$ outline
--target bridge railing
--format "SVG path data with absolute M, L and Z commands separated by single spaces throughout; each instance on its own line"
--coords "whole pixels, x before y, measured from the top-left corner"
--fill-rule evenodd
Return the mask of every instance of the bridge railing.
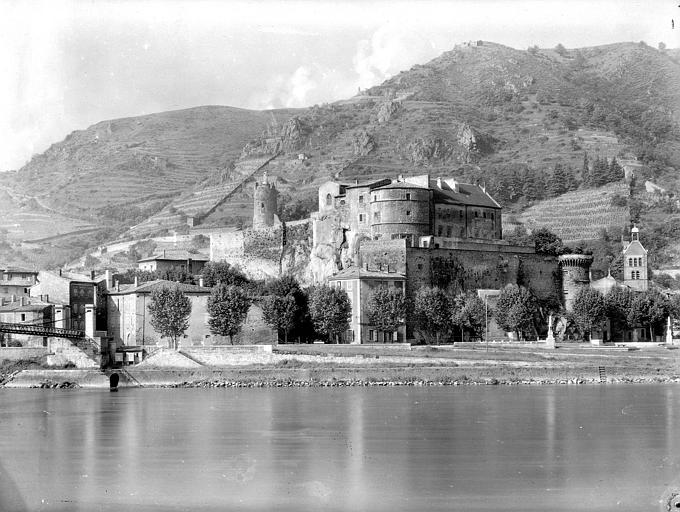
M 76 338 L 83 338 L 85 335 L 84 331 L 58 328 L 50 326 L 30 324 L 14 323 L 0 322 L 0 332 L 3 332 L 13 334 L 23 334 L 39 336 L 51 336 L 75 339 Z

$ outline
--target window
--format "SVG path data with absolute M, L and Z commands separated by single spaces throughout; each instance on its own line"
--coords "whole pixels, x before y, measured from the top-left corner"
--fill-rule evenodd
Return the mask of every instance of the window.
M 633 266 L 636 267 L 638 266 L 638 260 L 639 259 L 635 258 L 633 260 Z
M 452 228 L 453 227 L 449 226 L 447 228 L 447 237 L 451 237 L 452 235 Z
M 407 216 L 410 216 L 411 215 L 411 211 L 409 210 L 407 210 L 406 213 Z
M 264 203 L 261 203 L 261 206 L 259 207 L 264 208 L 265 204 L 264 206 Z
M 381 218 L 380 212 L 374 212 L 374 221 L 376 222 L 380 222 Z
M 641 266 L 642 268 L 643 264 L 643 260 L 641 256 L 639 259 L 639 266 Z
M 29 289 L 28 288 L 24 288 L 24 293 L 27 294 L 29 293 Z
M 363 195 L 359 195 L 358 201 L 361 205 L 364 201 L 364 197 Z
M 344 205 L 345 204 L 345 200 L 343 199 L 344 200 L 340 200 L 340 205 Z
M 631 258 L 628 259 L 628 264 L 629 266 L 633 266 L 633 259 Z
M 460 210 L 459 213 L 459 218 L 462 219 L 463 219 L 463 210 Z
M 353 282 L 351 281 L 347 281 L 346 283 L 346 287 L 347 291 L 352 291 L 353 289 Z
M 443 231 L 443 227 L 444 226 L 440 225 L 438 227 L 437 233 L 438 231 L 438 236 L 442 236 Z
M 364 221 L 364 217 L 363 214 L 359 214 L 359 222 L 363 222 Z
M 491 219 L 494 220 L 495 220 L 495 214 L 493 211 L 491 214 Z
M 479 213 L 480 212 L 476 211 L 474 213 L 474 217 L 477 218 Z
M 374 341 L 375 337 L 375 331 L 373 330 L 369 330 L 369 341 Z
M 406 193 L 406 200 L 409 201 L 411 200 L 411 195 L 410 193 Z
M 333 201 L 331 194 L 330 193 L 326 195 L 326 206 L 331 206 Z
M 26 318 L 26 316 L 23 312 L 21 315 L 21 322 L 24 322 Z

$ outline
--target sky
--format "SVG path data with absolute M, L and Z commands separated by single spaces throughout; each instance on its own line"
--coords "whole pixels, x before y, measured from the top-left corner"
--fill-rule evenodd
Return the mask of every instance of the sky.
M 571 48 L 627 41 L 644 41 L 655 48 L 661 40 L 670 48 L 680 47 L 680 0 L 519 0 L 381 1 L 367 0 L 307 1 L 97 0 L 0 0 L 0 171 L 18 169 L 32 157 L 75 130 L 84 129 L 98 121 L 206 105 L 224 105 L 253 109 L 309 106 L 346 98 L 417 64 L 425 63 L 460 43 L 480 39 L 522 49 L 534 44 L 549 49 L 559 43 Z

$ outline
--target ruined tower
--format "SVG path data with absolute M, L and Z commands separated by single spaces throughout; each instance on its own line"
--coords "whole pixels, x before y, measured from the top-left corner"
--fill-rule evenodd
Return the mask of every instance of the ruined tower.
M 562 294 L 566 310 L 571 312 L 574 300 L 580 290 L 589 288 L 590 284 L 590 268 L 594 258 L 590 255 L 578 254 L 566 254 L 558 257 L 558 259 L 562 275 Z
M 267 174 L 265 170 L 261 182 L 255 182 L 254 197 L 253 224 L 253 229 L 260 229 L 273 226 L 275 223 L 275 217 L 277 209 L 277 199 L 278 193 L 274 184 L 268 182 Z

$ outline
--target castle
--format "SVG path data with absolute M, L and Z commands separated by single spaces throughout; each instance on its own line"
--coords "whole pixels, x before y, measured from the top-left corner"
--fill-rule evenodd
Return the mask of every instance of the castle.
M 266 174 L 253 187 L 253 229 L 233 230 L 211 235 L 211 260 L 225 260 L 241 266 L 248 275 L 257 278 L 293 273 L 303 284 L 327 284 L 347 290 L 353 307 L 350 328 L 343 337 L 345 342 L 404 341 L 414 336 L 412 326 L 407 325 L 393 333 L 379 333 L 370 325 L 366 308 L 371 291 L 378 287 L 394 287 L 412 298 L 420 286 L 436 286 L 455 292 L 474 291 L 492 303 L 506 285 L 517 284 L 530 288 L 538 299 L 562 302 L 569 311 L 579 290 L 590 286 L 605 293 L 612 288 L 611 277 L 592 282 L 590 275 L 592 256 L 579 254 L 556 256 L 536 253 L 533 247 L 510 245 L 502 236 L 502 208 L 481 186 L 459 182 L 452 178 L 435 178 L 425 175 L 349 183 L 329 180 L 318 188 L 318 209 L 309 219 L 282 224 L 276 215 L 278 191 Z M 639 240 L 639 231 L 634 227 L 631 241 L 624 246 L 624 285 L 636 290 L 647 290 L 647 253 Z M 493 337 L 503 336 L 501 331 L 492 332 Z

